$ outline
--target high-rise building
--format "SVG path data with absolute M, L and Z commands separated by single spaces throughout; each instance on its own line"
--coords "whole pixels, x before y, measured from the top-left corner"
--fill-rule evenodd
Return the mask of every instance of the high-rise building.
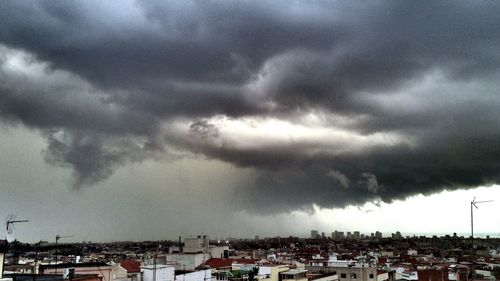
M 344 238 L 344 232 L 340 231 L 335 231 L 334 234 L 334 239 L 335 239 L 339 240 Z
M 311 238 L 313 239 L 317 239 L 319 235 L 318 232 L 318 230 L 311 230 Z
M 392 238 L 397 239 L 401 239 L 402 237 L 401 233 L 398 231 L 397 232 L 392 234 Z

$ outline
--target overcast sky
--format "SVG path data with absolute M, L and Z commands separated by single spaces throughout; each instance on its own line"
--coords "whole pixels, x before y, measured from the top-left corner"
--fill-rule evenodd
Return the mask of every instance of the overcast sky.
M 2 1 L 0 12 L 0 216 L 12 213 L 32 221 L 18 227 L 19 237 L 28 240 L 51 240 L 57 234 L 73 234 L 76 240 L 160 239 L 205 233 L 212 236 L 305 235 L 313 228 L 327 232 L 338 230 L 425 232 L 469 232 L 469 200 L 498 198 L 498 202 L 479 206 L 477 231 L 500 233 L 500 223 L 493 220 L 500 204 L 500 101 L 498 90 L 500 67 L 500 1 L 291 1 Z

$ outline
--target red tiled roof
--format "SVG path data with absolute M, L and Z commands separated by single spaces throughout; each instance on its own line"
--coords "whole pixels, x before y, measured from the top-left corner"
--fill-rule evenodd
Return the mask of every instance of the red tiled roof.
M 127 273 L 137 273 L 141 271 L 140 265 L 141 267 L 141 262 L 139 261 L 129 260 L 125 260 L 120 263 L 120 264 L 123 268 L 127 270 Z
M 228 267 L 232 265 L 233 263 L 250 264 L 254 264 L 258 261 L 254 259 L 243 259 L 223 258 L 211 258 L 205 262 L 205 265 L 212 267 L 210 268 L 215 268 Z

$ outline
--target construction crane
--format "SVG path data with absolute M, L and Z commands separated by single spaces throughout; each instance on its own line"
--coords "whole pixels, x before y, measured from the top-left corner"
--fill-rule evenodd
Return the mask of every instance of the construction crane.
M 55 250 L 55 274 L 57 274 L 58 255 L 58 241 L 63 238 L 69 238 L 74 236 L 72 235 L 68 235 L 62 236 L 58 234 L 55 238 L 56 239 Z
M 471 202 L 470 201 L 471 217 L 471 236 L 472 256 L 472 261 L 471 259 L 472 264 L 472 268 L 471 281 L 475 280 L 474 279 L 474 271 L 475 266 L 474 262 L 475 257 L 474 242 L 474 237 L 473 218 L 473 214 L 474 206 L 477 210 L 478 208 L 477 204 L 493 202 L 495 200 L 488 200 L 480 201 L 476 201 L 476 197 L 475 196 Z

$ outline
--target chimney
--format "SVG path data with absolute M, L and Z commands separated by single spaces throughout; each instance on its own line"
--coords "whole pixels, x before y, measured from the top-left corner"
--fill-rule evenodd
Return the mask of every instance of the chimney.
M 183 253 L 183 249 L 181 240 L 181 236 L 179 236 L 179 242 L 178 240 L 179 246 L 179 253 Z

